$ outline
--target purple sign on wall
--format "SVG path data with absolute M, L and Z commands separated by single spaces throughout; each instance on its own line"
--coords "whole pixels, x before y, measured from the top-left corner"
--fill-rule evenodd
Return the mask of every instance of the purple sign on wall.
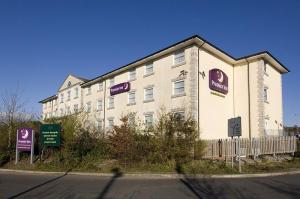
M 18 130 L 17 139 L 17 149 L 20 151 L 31 151 L 32 139 L 33 133 L 33 129 L 29 128 L 22 128 Z
M 209 73 L 209 88 L 212 90 L 217 91 L 221 93 L 226 94 L 228 93 L 228 78 L 227 76 L 222 70 L 214 68 L 215 69 L 210 70 Z
M 130 90 L 130 84 L 129 82 L 126 82 L 122 83 L 115 85 L 110 88 L 110 93 L 111 95 L 115 95 L 121 93 L 126 92 Z

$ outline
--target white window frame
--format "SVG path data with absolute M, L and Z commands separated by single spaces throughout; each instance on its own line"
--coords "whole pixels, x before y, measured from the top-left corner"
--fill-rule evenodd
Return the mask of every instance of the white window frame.
M 154 120 L 153 113 L 148 113 L 144 114 L 144 121 L 145 127 L 149 127 L 148 128 L 153 126 L 154 122 Z M 152 123 L 147 122 L 147 117 L 149 117 L 150 116 L 152 121 L 150 122 Z
M 132 92 L 128 92 L 128 104 L 132 104 L 136 103 L 136 91 L 130 91 Z M 134 95 L 134 98 L 131 98 L 131 95 Z M 133 101 L 130 100 L 134 99 L 133 100 Z
M 75 94 L 74 99 L 78 98 L 79 96 L 79 88 L 77 87 L 73 90 L 75 90 Z
M 60 102 L 61 104 L 64 103 L 64 94 L 62 92 L 60 95 Z
M 87 113 L 91 113 L 92 109 L 92 103 L 91 102 L 87 102 L 86 105 L 86 111 Z
M 128 77 L 129 81 L 135 80 L 136 78 L 136 69 L 134 68 L 135 69 L 131 69 L 128 73 Z
M 114 96 L 110 96 L 108 99 L 108 107 L 109 109 L 113 109 L 114 107 Z
M 102 129 L 103 126 L 102 121 L 103 120 L 97 120 L 95 121 L 96 125 L 95 125 L 97 129 Z
M 264 102 L 268 103 L 268 89 L 270 89 L 266 86 L 264 86 L 263 91 L 263 98 Z
M 101 83 L 98 83 L 98 91 L 103 91 L 103 82 L 99 82 Z
M 154 99 L 154 87 L 152 86 L 150 87 L 148 87 L 144 88 L 144 101 L 149 101 Z M 147 90 L 152 90 L 152 98 L 147 99 Z
M 185 50 L 181 50 L 174 53 L 174 60 L 173 58 L 174 62 L 173 64 L 176 65 L 180 64 L 185 63 Z
M 67 101 L 70 101 L 71 99 L 71 90 L 67 91 Z
M 108 118 L 108 128 L 111 129 L 113 128 L 114 124 L 114 118 Z
M 74 104 L 73 107 L 74 114 L 75 112 L 76 114 L 79 110 L 79 108 L 78 104 Z
M 97 101 L 97 111 L 102 111 L 103 109 L 103 101 L 104 100 L 100 99 L 98 100 Z
M 109 79 L 110 88 L 111 87 L 115 85 L 115 78 L 113 77 Z
M 87 90 L 86 91 L 86 95 L 91 95 L 92 91 L 91 90 L 91 86 L 90 86 L 86 88 Z
M 145 67 L 145 73 L 143 74 L 148 75 L 155 73 L 154 72 L 154 66 L 153 62 L 146 64 Z M 149 69 L 150 68 L 153 70 L 149 71 Z
M 173 93 L 172 91 L 173 95 L 180 95 L 185 94 L 185 82 L 183 78 L 182 80 L 178 80 L 173 82 Z M 176 88 L 176 84 L 180 83 L 181 81 L 183 84 L 183 86 L 178 88 Z M 176 92 L 178 91 L 176 90 L 180 91 L 178 90 L 181 89 L 182 88 L 184 89 L 180 92 Z

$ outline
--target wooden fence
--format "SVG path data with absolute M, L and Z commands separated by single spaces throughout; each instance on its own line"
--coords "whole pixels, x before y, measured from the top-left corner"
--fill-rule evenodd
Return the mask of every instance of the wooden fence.
M 225 139 L 205 140 L 206 148 L 204 153 L 203 158 L 218 158 L 225 159 L 238 156 L 238 146 L 240 143 L 240 153 L 241 157 L 248 157 L 250 156 L 255 158 L 260 155 L 265 155 L 270 154 L 274 155 L 279 154 L 292 153 L 296 152 L 297 148 L 297 138 L 294 136 L 283 136 L 279 137 L 266 137 L 247 139 L 249 138 L 240 138 L 240 142 L 237 138 L 233 139 Z

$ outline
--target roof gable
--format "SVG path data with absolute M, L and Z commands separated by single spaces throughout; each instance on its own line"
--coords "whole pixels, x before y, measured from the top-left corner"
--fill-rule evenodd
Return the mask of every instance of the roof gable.
M 86 79 L 78 77 L 72 75 L 68 75 L 66 79 L 65 79 L 63 83 L 60 87 L 58 91 L 61 91 L 73 86 L 74 85 L 81 84 L 87 81 Z

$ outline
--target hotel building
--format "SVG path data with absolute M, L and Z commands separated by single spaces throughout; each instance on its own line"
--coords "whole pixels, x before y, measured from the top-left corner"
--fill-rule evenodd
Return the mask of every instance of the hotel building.
M 241 117 L 241 123 L 242 137 L 252 138 L 261 136 L 278 135 L 283 128 L 282 91 L 282 75 L 290 71 L 273 56 L 269 52 L 265 51 L 239 58 L 235 58 L 199 36 L 195 35 L 114 70 L 110 72 L 89 80 L 71 75 L 66 78 L 56 94 L 41 101 L 43 119 L 68 115 L 82 109 L 87 112 L 89 122 L 97 126 L 106 129 L 119 124 L 121 116 L 132 112 L 147 125 L 156 121 L 158 110 L 162 107 L 169 111 L 183 115 L 190 114 L 198 123 L 201 139 L 209 139 L 226 138 L 228 134 L 228 119 L 237 117 Z

